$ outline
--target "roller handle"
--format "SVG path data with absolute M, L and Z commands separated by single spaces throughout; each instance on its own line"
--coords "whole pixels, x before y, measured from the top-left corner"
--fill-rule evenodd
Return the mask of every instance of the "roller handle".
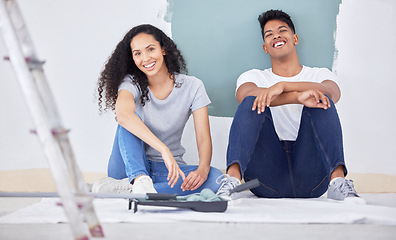
M 146 200 L 176 200 L 176 198 L 177 194 L 173 194 L 172 196 L 172 194 L 164 193 L 147 193 L 146 196 Z
M 257 187 L 261 185 L 260 184 L 258 180 L 259 179 L 255 179 L 250 181 L 249 181 L 234 188 L 230 190 L 230 196 L 232 193 L 239 192 L 249 189 L 252 189 Z

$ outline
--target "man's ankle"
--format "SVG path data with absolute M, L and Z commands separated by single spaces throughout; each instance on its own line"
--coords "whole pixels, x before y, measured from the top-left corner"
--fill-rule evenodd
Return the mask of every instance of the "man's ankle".
M 344 171 L 344 167 L 343 165 L 339 165 L 332 173 L 330 178 L 330 182 L 331 181 L 336 178 L 341 177 L 341 178 L 345 178 Z
M 243 179 L 241 178 L 241 174 L 239 164 L 235 163 L 231 165 L 230 165 L 227 171 L 227 173 L 230 177 L 234 177 L 238 179 L 239 180 Z

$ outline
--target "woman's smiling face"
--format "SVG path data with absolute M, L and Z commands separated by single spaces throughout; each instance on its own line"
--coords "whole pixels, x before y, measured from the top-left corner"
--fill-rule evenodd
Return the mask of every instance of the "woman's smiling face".
M 131 43 L 130 43 L 132 54 L 133 59 L 136 65 L 142 72 L 146 74 L 147 77 L 154 76 L 163 68 L 166 67 L 164 60 L 165 50 L 161 47 L 159 42 L 151 34 L 141 33 L 132 38 Z

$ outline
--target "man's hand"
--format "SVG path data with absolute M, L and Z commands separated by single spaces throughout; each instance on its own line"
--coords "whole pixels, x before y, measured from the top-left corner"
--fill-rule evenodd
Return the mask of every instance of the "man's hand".
M 252 111 L 254 111 L 257 107 L 257 110 L 258 114 L 259 114 L 265 111 L 265 107 L 269 107 L 270 106 L 272 101 L 281 94 L 283 93 L 284 89 L 282 83 L 278 83 L 268 88 L 261 89 L 260 93 L 257 96 L 253 104 Z
M 198 168 L 197 170 L 192 172 L 185 178 L 183 183 L 181 187 L 183 191 L 190 190 L 195 190 L 199 188 L 207 179 L 209 173 L 210 167 L 208 169 L 204 169 L 199 167 Z
M 297 93 L 298 95 L 297 99 L 299 103 L 307 107 L 314 108 L 321 108 L 326 109 L 330 107 L 330 100 L 321 92 L 317 90 L 308 90 L 301 92 Z

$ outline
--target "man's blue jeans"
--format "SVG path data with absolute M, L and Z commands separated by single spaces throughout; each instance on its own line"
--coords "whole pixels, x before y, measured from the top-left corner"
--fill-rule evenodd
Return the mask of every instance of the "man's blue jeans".
M 146 175 L 151 177 L 153 181 L 155 190 L 160 193 L 168 193 L 172 194 L 185 195 L 193 193 L 199 193 L 203 188 L 208 188 L 215 192 L 217 191 L 220 185 L 216 183 L 216 178 L 223 174 L 221 171 L 215 168 L 211 167 L 207 180 L 196 191 L 182 191 L 181 188 L 183 181 L 181 177 L 179 177 L 178 181 L 173 188 L 170 187 L 167 180 L 168 172 L 164 162 L 152 161 L 147 159 L 144 146 L 144 142 L 140 139 L 121 126 L 118 125 L 111 155 L 109 160 L 108 169 L 108 176 L 117 179 L 128 178 L 131 183 L 139 175 Z M 187 177 L 189 173 L 196 170 L 199 166 L 179 164 L 180 169 L 184 172 L 185 176 Z
M 247 181 L 257 178 L 260 182 L 260 186 L 251 190 L 256 196 L 270 198 L 307 198 L 318 197 L 327 191 L 331 174 L 339 165 L 343 165 L 345 176 L 347 172 L 345 168 L 341 127 L 337 112 L 333 102 L 331 102 L 331 107 L 326 110 L 317 108 L 303 108 L 299 132 L 296 141 L 280 141 L 274 127 L 270 108 L 266 108 L 265 112 L 260 114 L 251 110 L 255 97 L 250 96 L 245 98 L 238 108 L 231 126 L 227 154 L 227 167 L 234 163 L 239 163 L 242 177 Z

